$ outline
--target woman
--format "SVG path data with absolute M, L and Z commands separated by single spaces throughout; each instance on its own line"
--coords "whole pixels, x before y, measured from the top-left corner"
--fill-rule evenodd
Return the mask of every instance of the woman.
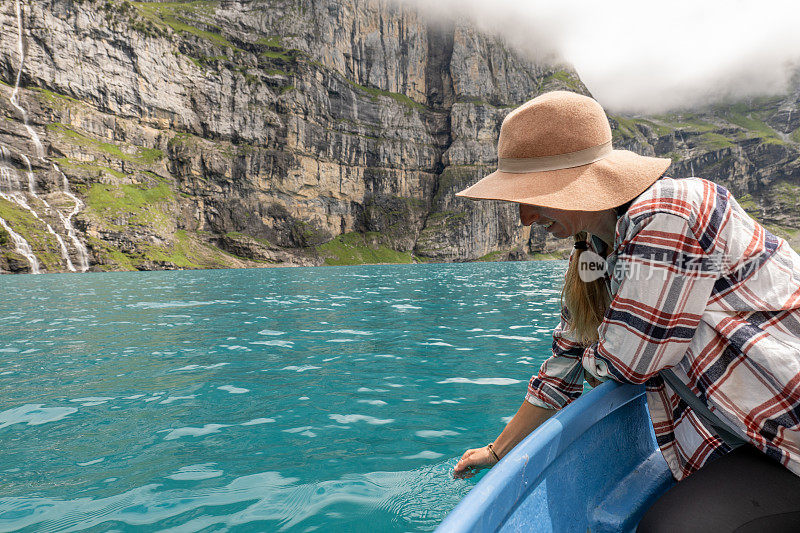
M 645 157 L 611 148 L 611 131 L 603 109 L 591 98 L 558 90 L 538 97 L 511 112 L 502 124 L 498 145 L 498 170 L 457 195 L 462 197 L 517 202 L 523 225 L 539 224 L 557 238 L 575 237 L 575 247 L 564 283 L 562 320 L 554 332 L 553 353 L 529 383 L 527 399 L 494 443 L 464 452 L 453 473 L 465 477 L 480 468 L 491 466 L 556 411 L 579 396 L 586 379 L 646 384 L 648 404 L 659 447 L 678 483 L 657 501 L 641 521 L 639 531 L 734 531 L 800 527 L 800 257 L 780 238 L 775 237 L 750 218 L 723 187 L 699 178 L 678 179 L 661 177 L 671 160 Z M 605 274 L 592 275 L 585 258 L 605 257 Z

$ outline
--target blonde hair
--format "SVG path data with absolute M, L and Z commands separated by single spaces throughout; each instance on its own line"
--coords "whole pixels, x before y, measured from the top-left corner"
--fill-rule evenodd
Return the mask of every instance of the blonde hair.
M 610 299 L 604 277 L 590 282 L 585 282 L 580 278 L 578 265 L 583 249 L 577 247 L 570 261 L 561 295 L 562 308 L 566 307 L 568 313 L 566 330 L 570 332 L 575 340 L 585 346 L 592 344 L 598 340 L 598 329 L 610 304 Z M 581 232 L 575 235 L 575 242 L 585 242 L 588 236 L 587 232 Z

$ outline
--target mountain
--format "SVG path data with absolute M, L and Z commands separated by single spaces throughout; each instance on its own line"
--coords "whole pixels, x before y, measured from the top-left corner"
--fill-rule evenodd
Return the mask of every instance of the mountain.
M 482 34 L 465 22 L 432 23 L 410 8 L 379 0 L 268 0 L 157 2 L 105 0 L 11 0 L 0 6 L 0 259 L 0 270 L 8 272 L 197 268 L 525 258 L 563 249 L 565 243 L 548 241 L 540 228 L 530 233 L 519 225 L 514 206 L 497 202 L 473 202 L 455 198 L 453 193 L 495 169 L 498 128 L 508 111 L 541 92 L 558 89 L 589 93 L 570 66 L 542 64 L 520 57 L 498 39 Z M 675 159 L 670 175 L 708 177 L 730 187 L 748 209 L 783 237 L 796 238 L 800 114 L 795 112 L 800 94 L 793 94 L 696 112 L 656 117 L 611 116 L 616 145 Z
M 413 11 L 388 2 L 350 1 L 139 2 L 42 0 L 20 3 L 24 59 L 17 107 L 13 104 L 19 62 L 16 5 L 5 2 L 0 12 L 0 76 L 7 83 L 0 88 L 2 166 L 15 177 L 1 186 L 0 219 L 29 245 L 42 271 L 60 271 L 79 264 L 79 250 L 62 220 L 70 217 L 76 239 L 85 245 L 91 267 L 102 270 L 320 264 L 393 261 L 462 261 L 519 250 L 523 235 L 512 206 L 455 200 L 453 193 L 492 169 L 499 124 L 510 109 L 540 92 L 558 88 L 586 90 L 571 70 L 528 62 L 466 24 L 430 25 Z M 0 236 L 4 271 L 28 271 L 31 267 L 7 229 Z

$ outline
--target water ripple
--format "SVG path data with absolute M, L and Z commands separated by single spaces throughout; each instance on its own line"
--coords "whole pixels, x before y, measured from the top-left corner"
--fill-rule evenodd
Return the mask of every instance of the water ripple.
M 34 528 L 38 531 L 77 531 L 116 524 L 165 530 L 164 526 L 170 525 L 181 531 L 193 531 L 214 527 L 230 528 L 250 524 L 260 529 L 288 530 L 300 525 L 312 527 L 334 518 L 342 525 L 363 526 L 365 520 L 373 521 L 376 516 L 388 515 L 390 521 L 419 529 L 432 529 L 444 516 L 440 505 L 443 500 L 453 506 L 473 486 L 465 482 L 455 482 L 449 477 L 455 460 L 408 471 L 354 474 L 333 480 L 302 484 L 295 478 L 285 477 L 278 472 L 270 471 L 238 477 L 223 486 L 191 489 L 181 488 L 167 488 L 158 484 L 148 484 L 111 497 L 64 499 L 37 497 L 0 498 L 0 530 Z M 224 475 L 213 463 L 201 463 L 182 467 L 165 477 L 174 482 L 185 483 L 200 482 Z M 235 506 L 241 507 L 238 511 L 217 513 Z M 420 457 L 427 460 L 433 455 L 422 452 Z M 187 519 L 181 520 L 175 520 L 182 515 Z
M 43 404 L 27 404 L 19 407 L 0 412 L 0 428 L 4 428 L 10 425 L 24 423 L 30 426 L 35 426 L 61 420 L 74 413 L 78 412 L 78 408 L 68 407 L 43 407 Z

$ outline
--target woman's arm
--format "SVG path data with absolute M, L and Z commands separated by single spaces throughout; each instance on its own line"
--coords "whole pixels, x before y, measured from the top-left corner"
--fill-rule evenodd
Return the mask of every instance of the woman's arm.
M 500 459 L 517 444 L 552 415 L 556 413 L 557 409 L 547 409 L 533 405 L 525 400 L 512 419 L 493 443 L 494 451 Z M 466 451 L 456 465 L 453 472 L 453 477 L 467 478 L 472 476 L 480 469 L 494 465 L 497 461 L 487 445 L 483 447 Z

